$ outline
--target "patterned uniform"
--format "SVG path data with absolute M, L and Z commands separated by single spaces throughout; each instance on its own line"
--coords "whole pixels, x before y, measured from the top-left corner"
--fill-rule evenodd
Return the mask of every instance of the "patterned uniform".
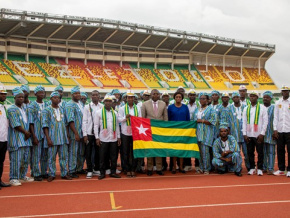
M 222 107 L 224 107 L 220 104 L 216 104 L 218 105 L 211 105 L 216 113 L 216 120 L 217 118 L 216 123 L 214 126 L 214 141 L 217 137 L 218 139 L 219 131 L 219 122 L 220 124 L 219 119 L 220 115 Z
M 29 124 L 27 116 L 27 113 L 24 108 L 20 108 L 15 105 L 13 105 L 7 110 L 9 122 L 8 141 L 8 147 L 10 162 L 10 180 L 15 179 L 17 180 L 22 179 L 26 176 L 28 170 L 28 166 L 30 157 L 31 138 L 25 140 L 25 135 L 13 128 L 20 126 L 27 131 L 29 131 Z
M 268 115 L 268 124 L 265 135 L 264 140 L 264 159 L 263 168 L 264 170 L 273 171 L 274 169 L 275 158 L 276 152 L 275 148 L 276 142 L 272 137 L 274 132 L 273 128 L 274 110 L 275 106 L 273 105 L 269 105 L 271 106 L 267 107 Z
M 71 141 L 69 146 L 68 148 L 69 156 L 68 160 L 69 172 L 70 174 L 75 173 L 82 170 L 85 159 L 85 150 L 84 143 L 75 141 L 75 135 L 71 129 L 72 128 L 69 128 L 69 132 L 68 134 Z M 82 106 L 79 104 L 71 100 L 66 105 L 65 112 L 66 118 L 68 123 L 73 122 L 76 129 L 80 138 L 83 138 L 82 129 L 82 118 L 83 120 Z
M 230 135 L 232 135 L 235 139 L 239 145 L 240 149 L 242 149 L 244 157 L 245 164 L 248 170 L 249 168 L 250 170 L 250 165 L 248 156 L 247 151 L 247 146 L 245 141 L 244 143 L 244 139 L 242 131 L 243 125 L 242 119 L 243 113 L 243 111 L 246 106 L 242 104 L 238 108 L 234 106 L 234 103 L 233 103 L 227 108 L 230 110 L 223 110 L 221 117 L 222 122 L 225 122 L 229 124 L 230 131 Z
M 211 170 L 210 157 L 209 148 L 212 147 L 213 142 L 214 138 L 214 127 L 216 124 L 216 114 L 212 106 L 207 106 L 207 108 L 203 111 L 199 111 L 201 110 L 197 107 L 194 113 L 193 120 L 195 121 L 198 119 L 203 119 L 208 121 L 213 125 L 207 125 L 202 123 L 198 123 L 197 126 L 197 138 L 200 149 L 201 158 L 200 165 L 201 170 L 205 171 L 209 171 Z
M 58 152 L 59 157 L 59 161 L 61 172 L 61 176 L 63 177 L 67 174 L 68 152 L 68 143 L 66 126 L 67 126 L 66 118 L 64 112 L 64 108 L 60 107 L 58 109 L 54 109 L 51 105 L 42 111 L 42 126 L 43 128 L 47 127 L 49 131 L 49 135 L 53 144 L 52 148 L 47 146 L 47 140 L 44 141 L 45 146 L 48 147 L 48 163 L 49 169 L 49 176 L 55 177 L 56 167 L 56 156 Z
M 228 140 L 225 142 L 222 141 L 221 138 L 216 139 L 213 146 L 213 151 L 214 157 L 212 162 L 215 167 L 219 170 L 224 171 L 226 170 L 226 165 L 228 165 L 230 173 L 231 172 L 240 172 L 242 169 L 242 158 L 240 154 L 240 150 L 238 145 L 237 142 L 233 136 L 229 135 L 228 136 Z M 225 151 L 226 151 L 229 150 L 233 152 L 233 153 L 227 155 L 226 158 L 232 157 L 232 164 L 228 164 L 227 162 L 220 159 L 222 157 L 221 154 Z
M 32 174 L 35 178 L 41 175 L 43 176 L 47 174 L 47 167 L 48 169 L 47 162 L 48 159 L 47 154 L 47 147 L 44 146 L 44 134 L 42 129 L 41 120 L 41 113 L 45 106 L 45 104 L 44 103 L 40 105 L 35 101 L 33 101 L 28 107 L 28 115 L 29 125 L 33 124 L 34 126 L 34 133 L 39 142 L 38 145 L 33 145 L 31 150 L 32 164 Z M 39 164 L 41 165 L 41 170 L 39 165 Z

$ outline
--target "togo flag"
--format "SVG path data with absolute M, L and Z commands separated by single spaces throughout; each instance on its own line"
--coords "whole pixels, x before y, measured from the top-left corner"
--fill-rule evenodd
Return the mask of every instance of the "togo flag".
M 196 158 L 200 158 L 199 148 L 197 144 L 196 133 L 196 122 L 190 121 L 169 121 L 153 120 L 131 116 L 131 122 L 133 141 L 133 146 L 134 158 L 153 157 L 174 157 L 189 158 L 193 157 Z

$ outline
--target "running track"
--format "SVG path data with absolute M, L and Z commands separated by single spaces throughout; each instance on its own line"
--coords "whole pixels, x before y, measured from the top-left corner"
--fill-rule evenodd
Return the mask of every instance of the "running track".
M 239 178 L 232 174 L 218 175 L 219 174 L 201 175 L 190 172 L 186 174 L 180 174 L 173 175 L 167 171 L 163 177 L 155 174 L 151 177 L 144 175 L 139 175 L 135 178 L 127 178 L 122 175 L 122 179 L 107 178 L 99 182 L 96 177 L 87 180 L 84 175 L 72 181 L 61 180 L 59 175 L 51 184 L 46 181 L 29 183 L 25 183 L 19 187 L 3 188 L 0 192 L 0 217 L 135 217 L 199 217 L 275 217 L 290 217 L 290 178 L 270 176 L 266 175 L 259 177 L 257 175 L 249 176 L 244 173 L 243 177 Z M 3 178 L 4 182 L 8 180 L 9 161 L 6 159 Z

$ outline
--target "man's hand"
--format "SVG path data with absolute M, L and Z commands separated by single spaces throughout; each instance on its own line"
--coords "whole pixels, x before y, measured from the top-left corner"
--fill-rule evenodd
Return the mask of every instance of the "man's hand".
M 250 140 L 248 136 L 244 135 L 244 139 L 247 144 L 251 141 Z
M 31 135 L 31 133 L 27 131 L 25 131 L 24 135 L 25 133 L 25 141 L 29 139 Z
M 278 140 L 279 137 L 278 132 L 276 129 L 273 134 L 273 138 L 274 140 Z
M 48 147 L 52 147 L 53 145 L 53 143 L 51 139 L 49 138 L 47 138 Z
M 88 144 L 88 138 L 89 137 L 85 136 L 84 136 L 83 140 L 84 138 L 84 143 L 87 144 Z
M 117 140 L 118 146 L 122 145 L 121 144 L 121 139 L 119 137 Z
M 38 146 L 39 142 L 36 136 L 34 136 L 32 142 L 34 146 Z
M 100 148 L 101 143 L 99 138 L 95 140 L 97 141 L 96 142 L 97 146 L 99 146 Z
M 257 139 L 257 143 L 260 144 L 262 144 L 264 141 L 264 136 L 260 134 Z
M 80 138 L 79 134 L 76 134 L 75 136 L 75 140 L 78 142 L 80 142 L 81 139 Z
M 228 157 L 230 158 L 227 158 L 224 160 L 228 163 L 232 163 L 232 157 Z
M 126 119 L 129 119 L 131 115 L 129 114 L 127 114 L 126 117 Z

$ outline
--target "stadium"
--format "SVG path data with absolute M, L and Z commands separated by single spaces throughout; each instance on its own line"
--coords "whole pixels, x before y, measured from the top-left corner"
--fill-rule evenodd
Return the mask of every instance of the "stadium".
M 250 90 L 261 92 L 268 90 L 278 93 L 277 87 L 265 68 L 266 63 L 275 52 L 275 45 L 227 38 L 205 34 L 156 27 L 147 25 L 104 19 L 48 14 L 35 12 L 1 9 L 0 34 L 0 82 L 10 90 L 22 84 L 27 84 L 33 88 L 40 84 L 46 87 L 47 92 L 52 91 L 58 85 L 62 85 L 66 93 L 64 97 L 69 97 L 69 90 L 75 86 L 80 86 L 82 90 L 89 92 L 97 88 L 102 93 L 108 93 L 113 89 L 118 89 L 123 92 L 130 88 L 138 93 L 142 90 L 155 88 L 162 91 L 173 93 L 177 87 L 182 86 L 187 90 L 192 89 L 199 91 L 208 91 L 215 90 L 231 92 L 238 89 L 239 85 L 245 85 Z M 14 101 L 9 96 L 8 102 Z

